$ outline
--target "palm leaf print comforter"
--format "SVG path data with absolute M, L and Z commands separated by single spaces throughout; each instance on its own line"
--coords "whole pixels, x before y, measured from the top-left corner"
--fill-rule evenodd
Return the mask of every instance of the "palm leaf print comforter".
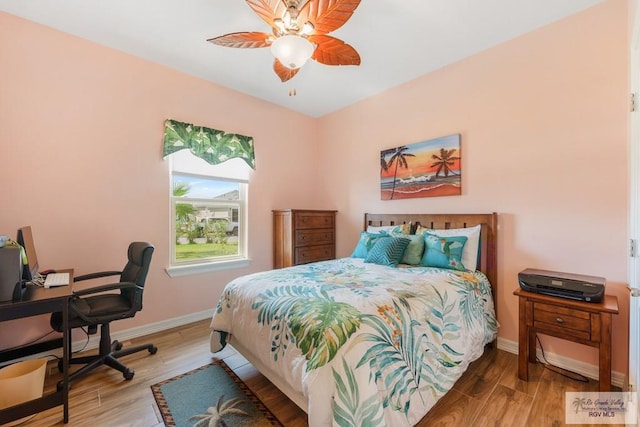
M 227 285 L 218 303 L 211 324 L 211 348 L 213 352 L 221 350 L 230 334 L 264 364 L 274 368 L 285 382 L 308 399 L 309 426 L 404 426 L 416 424 L 462 374 L 470 362 L 482 355 L 485 344 L 495 340 L 497 329 L 490 284 L 482 272 L 465 272 L 425 267 L 395 268 L 366 263 L 362 259 L 344 258 L 248 275 L 234 280 Z

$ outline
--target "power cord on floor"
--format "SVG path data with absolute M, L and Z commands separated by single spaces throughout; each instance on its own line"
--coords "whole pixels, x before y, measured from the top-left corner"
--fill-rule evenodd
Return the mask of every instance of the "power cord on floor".
M 85 350 L 89 342 L 90 336 L 89 332 L 84 328 L 86 327 L 80 327 L 81 330 L 85 333 L 86 337 L 86 339 L 84 345 L 80 349 L 71 352 L 72 355 L 75 354 L 79 353 Z M 51 357 L 56 359 L 58 363 L 59 368 L 60 367 L 62 362 L 62 358 L 61 357 L 54 354 L 50 354 L 46 357 Z
M 561 368 L 550 363 L 546 359 L 543 347 L 539 338 L 536 334 L 536 339 L 541 351 L 542 357 L 541 361 L 536 355 L 536 360 L 541 363 L 544 367 L 565 377 L 576 381 L 583 382 L 587 382 L 590 380 L 588 378 L 576 372 Z
M 34 344 L 43 339 L 52 333 L 57 332 L 52 330 L 41 336 L 32 340 L 29 342 L 5 349 L 1 351 L 9 351 L 14 350 L 28 346 Z M 85 327 L 79 328 L 85 333 L 86 337 L 85 343 L 81 348 L 77 350 L 72 352 L 72 354 L 76 354 L 81 352 L 85 350 L 89 343 L 90 335 L 88 331 Z M 42 357 L 51 358 L 50 360 L 56 359 L 57 361 L 61 361 L 62 359 L 61 357 L 54 354 L 47 354 Z
M 88 344 L 90 339 L 90 335 L 87 329 L 84 327 L 79 328 L 85 333 L 86 337 L 85 343 L 84 344 L 81 349 L 75 350 L 77 351 L 72 352 L 72 354 L 76 354 L 81 352 L 85 350 Z
M 3 351 L 9 351 L 18 349 L 27 346 L 34 344 L 43 339 L 49 335 L 56 332 L 52 330 L 39 337 L 32 340 L 26 343 L 22 343 L 22 344 L 4 349 L 1 350 Z

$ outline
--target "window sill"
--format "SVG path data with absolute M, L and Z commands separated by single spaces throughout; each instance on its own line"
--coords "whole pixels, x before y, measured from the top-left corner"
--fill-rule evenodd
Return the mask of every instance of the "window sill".
M 247 267 L 250 265 L 250 259 L 244 257 L 243 259 L 239 259 L 198 264 L 194 264 L 177 266 L 173 266 L 165 268 L 166 273 L 172 278 L 207 273 L 224 270 Z

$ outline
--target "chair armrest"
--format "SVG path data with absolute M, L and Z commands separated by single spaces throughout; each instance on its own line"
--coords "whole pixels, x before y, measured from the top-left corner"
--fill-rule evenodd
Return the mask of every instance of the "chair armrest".
M 132 282 L 119 282 L 117 283 L 107 284 L 85 289 L 74 291 L 72 295 L 79 297 L 112 290 L 129 289 L 136 288 L 139 286 Z
M 121 275 L 122 271 L 102 271 L 104 272 L 99 272 L 82 275 L 74 277 L 74 282 L 82 281 L 87 280 L 104 277 L 117 276 Z

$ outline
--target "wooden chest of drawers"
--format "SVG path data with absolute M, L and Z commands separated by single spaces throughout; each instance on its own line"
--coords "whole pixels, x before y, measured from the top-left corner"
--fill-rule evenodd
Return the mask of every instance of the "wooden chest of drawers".
M 335 258 L 335 220 L 336 210 L 308 210 L 286 209 L 273 211 L 274 251 L 274 268 L 280 268 Z

